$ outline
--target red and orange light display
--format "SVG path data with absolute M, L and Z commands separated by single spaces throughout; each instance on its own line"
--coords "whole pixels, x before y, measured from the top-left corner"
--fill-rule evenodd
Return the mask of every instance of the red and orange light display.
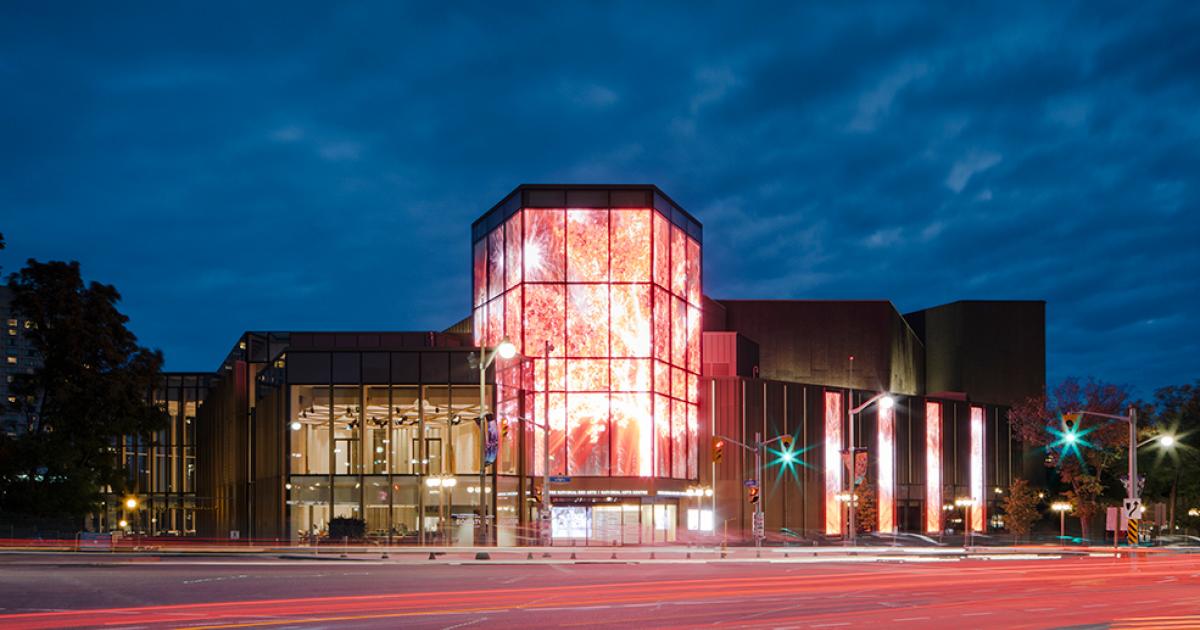
M 554 209 L 524 208 L 474 244 L 474 330 L 476 343 L 493 347 L 506 336 L 530 362 L 522 384 L 515 373 L 500 375 L 499 416 L 518 415 L 514 389 L 527 392 L 526 409 L 538 424 L 549 420 L 551 475 L 695 478 L 697 474 L 698 383 L 700 367 L 701 245 L 653 209 Z M 541 474 L 542 442 L 540 431 L 533 432 L 535 474 Z

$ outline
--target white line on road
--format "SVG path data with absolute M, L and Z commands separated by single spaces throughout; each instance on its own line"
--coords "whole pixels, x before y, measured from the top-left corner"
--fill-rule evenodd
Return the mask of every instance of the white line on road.
M 921 617 L 916 617 L 896 618 L 892 620 L 898 622 L 905 621 L 909 621 L 928 620 L 931 618 L 927 616 L 919 616 Z
M 1056 609 L 1051 607 L 1049 608 L 1036 608 L 1026 609 L 1026 612 L 1042 612 L 1055 610 Z
M 1105 603 L 1095 603 L 1091 604 L 1087 604 L 1079 606 L 1082 608 L 1092 608 L 1105 607 L 1109 604 Z
M 811 627 L 824 627 L 845 626 L 850 625 L 849 622 L 838 622 L 836 623 L 812 624 Z
M 962 616 L 979 616 L 990 615 L 994 613 L 992 612 L 975 612 L 973 613 L 963 613 Z

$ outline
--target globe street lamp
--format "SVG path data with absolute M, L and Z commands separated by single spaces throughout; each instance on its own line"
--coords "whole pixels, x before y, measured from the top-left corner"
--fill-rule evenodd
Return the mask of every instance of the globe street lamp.
M 970 546 L 973 541 L 973 532 L 971 528 L 971 511 L 976 504 L 976 500 L 971 497 L 960 497 L 955 500 L 955 505 L 963 509 L 964 513 L 964 525 L 965 535 L 964 540 L 966 546 Z
M 1051 505 L 1051 509 L 1059 513 L 1060 515 L 1060 539 L 1065 538 L 1065 514 L 1073 508 L 1069 502 L 1059 502 L 1055 502 Z

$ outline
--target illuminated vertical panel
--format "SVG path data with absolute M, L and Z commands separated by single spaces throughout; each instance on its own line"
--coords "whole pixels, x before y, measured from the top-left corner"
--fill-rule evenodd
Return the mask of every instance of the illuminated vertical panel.
M 565 356 L 565 323 L 563 314 L 565 310 L 565 293 L 562 285 L 554 284 L 524 284 L 524 329 L 526 333 L 526 354 L 533 356 L 541 356 L 544 352 L 545 342 L 549 341 L 554 348 L 551 352 L 552 356 Z M 534 384 L 540 390 L 545 383 L 538 379 Z
M 518 353 L 524 354 L 525 350 L 522 329 L 522 306 L 521 301 L 522 289 L 518 287 L 511 290 L 504 294 L 505 310 L 504 336 L 517 346 Z
M 549 441 L 550 445 L 550 465 L 552 474 L 562 475 L 567 474 L 566 439 L 567 430 L 566 413 L 566 394 L 551 392 L 548 396 L 549 407 L 547 419 L 551 429 Z
M 476 306 L 473 312 L 473 343 L 477 346 L 482 346 L 484 338 L 486 335 L 486 327 L 487 323 L 486 318 L 486 305 Z
M 687 320 L 687 308 L 685 302 L 678 298 L 673 298 L 672 321 L 671 363 L 679 368 L 687 365 L 687 343 L 688 339 Z
M 656 359 L 667 362 L 671 361 L 671 315 L 672 301 L 667 291 L 655 285 L 653 292 L 653 354 Z
M 651 361 L 647 359 L 624 359 L 614 358 L 611 362 L 612 377 L 611 382 L 612 391 L 635 392 L 647 392 L 652 391 L 651 371 Z
M 672 457 L 672 476 L 681 479 L 687 477 L 687 417 L 686 404 L 679 400 L 673 400 L 671 404 Z
M 611 214 L 611 279 L 615 282 L 642 282 L 647 283 L 651 281 L 651 210 L 613 210 Z
M 568 434 L 567 438 L 568 458 L 568 474 L 586 476 L 605 476 L 609 474 L 609 443 L 608 428 L 609 412 L 608 395 L 600 393 L 576 393 L 572 392 L 567 394 L 567 414 Z
M 612 357 L 649 357 L 651 350 L 651 329 L 650 284 L 623 284 L 611 286 Z
M 609 280 L 609 231 L 608 220 L 609 210 L 576 210 L 567 210 L 567 282 L 604 282 Z
M 687 337 L 687 354 L 686 369 L 697 374 L 700 372 L 700 357 L 701 345 L 700 341 L 701 325 L 701 313 L 699 309 L 690 305 L 687 309 L 686 335 Z M 696 402 L 698 398 L 690 396 L 689 401 Z
M 686 241 L 687 268 L 686 273 L 686 298 L 692 305 L 700 306 L 700 286 L 701 282 L 700 269 L 700 248 L 699 243 L 689 238 Z
M 565 278 L 565 212 L 561 210 L 526 209 L 525 240 L 523 255 L 525 282 L 562 282 Z
M 504 230 L 498 229 L 488 235 L 487 239 L 488 299 L 495 298 L 502 293 L 505 285 L 504 266 Z
M 612 424 L 614 432 L 613 474 L 617 476 L 633 476 L 648 477 L 653 475 L 653 449 L 654 431 L 651 404 L 651 395 L 647 393 L 613 394 L 611 401 Z
M 504 318 L 504 298 L 498 298 L 490 301 L 487 306 L 487 329 L 484 339 L 484 346 L 494 346 L 498 345 L 503 336 Z
M 609 295 L 608 286 L 601 284 L 569 284 L 567 291 L 567 355 L 574 357 L 607 357 L 609 353 Z
M 688 467 L 687 476 L 690 480 L 698 477 L 698 405 L 687 404 L 687 428 L 688 432 L 687 441 L 687 463 Z
M 671 287 L 670 248 L 670 233 L 671 227 L 667 219 L 655 211 L 653 215 L 653 282 L 667 290 Z
M 926 460 L 925 519 L 925 529 L 927 533 L 936 533 L 942 530 L 941 520 L 942 512 L 942 407 L 939 402 L 926 401 L 926 423 L 925 456 Z
M 671 283 L 669 287 L 674 294 L 681 297 L 685 297 L 687 293 L 687 269 L 686 246 L 688 239 L 681 229 L 671 226 Z
M 842 529 L 842 508 L 836 497 L 842 490 L 842 463 L 841 459 L 842 441 L 842 407 L 843 399 L 840 392 L 825 391 L 824 464 L 825 490 L 825 534 L 830 535 L 840 534 Z
M 522 254 L 524 241 L 522 225 L 523 217 L 519 211 L 505 223 L 505 285 L 509 290 L 520 283 L 523 269 Z
M 877 437 L 878 451 L 877 457 L 878 495 L 878 531 L 886 533 L 895 531 L 895 463 L 894 459 L 895 431 L 895 408 L 878 405 Z
M 567 392 L 601 392 L 609 390 L 609 361 L 605 359 L 593 359 L 573 358 L 567 360 Z
M 973 531 L 982 532 L 984 528 L 986 507 L 984 489 L 984 408 L 972 406 L 970 410 L 970 485 L 971 497 L 976 503 L 971 509 L 971 527 Z
M 473 306 L 480 306 L 486 301 L 487 293 L 487 243 L 486 239 L 482 239 L 473 245 Z
M 664 395 L 654 395 L 655 454 L 656 464 L 654 474 L 659 477 L 671 477 L 671 437 L 670 414 L 670 400 Z

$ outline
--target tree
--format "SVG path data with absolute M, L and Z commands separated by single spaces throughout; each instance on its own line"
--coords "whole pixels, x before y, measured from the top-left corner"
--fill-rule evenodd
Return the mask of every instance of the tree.
M 1185 511 L 1200 504 L 1200 451 L 1194 447 L 1200 431 L 1200 381 L 1193 385 L 1171 386 L 1156 389 L 1154 402 L 1145 415 L 1150 419 L 1149 431 L 1156 434 L 1172 436 L 1177 442 L 1170 448 L 1158 448 L 1152 464 L 1141 469 L 1146 478 L 1145 496 L 1165 499 L 1168 506 L 1167 532 L 1174 533 L 1175 524 L 1179 516 L 1177 509 L 1181 501 Z
M 126 326 L 128 319 L 115 308 L 120 296 L 114 287 L 94 282 L 84 285 L 78 263 L 28 261 L 26 267 L 8 277 L 13 310 L 32 323 L 29 333 L 41 365 L 15 377 L 10 388 L 19 417 L 16 436 L 0 444 L 0 510 L 43 516 L 80 516 L 94 509 L 104 490 L 129 491 L 113 447 L 119 436 L 145 436 L 167 425 L 166 412 L 152 403 L 150 395 L 160 376 L 162 354 L 140 346 Z
M 859 484 L 855 492 L 858 498 L 855 508 L 856 531 L 861 534 L 877 531 L 878 527 L 878 512 L 877 491 L 874 485 L 863 482 Z
M 1088 537 L 1090 520 L 1099 512 L 1104 488 L 1103 479 L 1114 463 L 1122 459 L 1128 446 L 1128 427 L 1124 423 L 1083 415 L 1074 431 L 1067 431 L 1061 420 L 1063 413 L 1083 410 L 1118 415 L 1125 415 L 1130 399 L 1129 392 L 1122 386 L 1090 380 L 1084 382 L 1071 378 L 1064 380 L 1051 394 L 1034 397 L 1015 405 L 1008 413 L 1010 424 L 1023 444 L 1044 448 L 1046 466 L 1056 468 L 1061 480 L 1070 487 L 1069 496 L 1074 496 L 1075 513 L 1080 519 L 1083 536 Z
M 1008 531 L 1018 538 L 1029 535 L 1032 524 L 1039 519 L 1041 515 L 1038 509 L 1040 501 L 1037 491 L 1032 488 L 1026 480 L 1019 478 L 1014 478 L 1011 483 L 1008 492 L 1003 501 L 1003 507 L 1005 515 L 1005 523 Z

